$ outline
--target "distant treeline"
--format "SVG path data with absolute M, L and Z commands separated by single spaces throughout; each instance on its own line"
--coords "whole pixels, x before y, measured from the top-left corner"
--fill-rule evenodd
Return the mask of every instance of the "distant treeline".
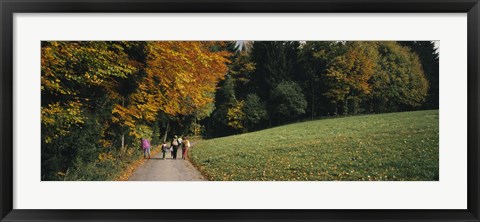
M 311 41 L 304 42 L 292 41 L 259 41 L 251 42 L 245 41 L 240 50 L 232 45 L 229 49 L 233 54 L 226 78 L 220 82 L 215 99 L 215 109 L 210 116 L 202 122 L 206 127 L 205 134 L 212 137 L 223 136 L 266 128 L 295 121 L 330 116 L 392 112 L 425 109 L 438 109 L 438 88 L 439 56 L 432 41 L 414 42 L 375 41 L 367 42 L 354 41 L 350 42 L 340 41 L 333 42 Z
M 348 115 L 438 108 L 438 55 L 432 42 L 301 42 L 295 41 L 215 42 L 181 41 L 122 42 L 88 41 L 81 42 L 45 41 L 42 45 L 41 65 L 42 125 L 42 180 L 100 180 L 111 179 L 126 166 L 124 162 L 132 160 L 138 147 L 140 138 L 150 138 L 154 145 L 171 138 L 174 134 L 213 137 L 231 135 L 265 128 L 295 121 L 326 116 Z

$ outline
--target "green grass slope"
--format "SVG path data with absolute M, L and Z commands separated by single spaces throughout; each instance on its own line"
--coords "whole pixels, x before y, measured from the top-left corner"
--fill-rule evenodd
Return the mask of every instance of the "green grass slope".
M 380 114 L 320 120 L 293 124 L 245 134 L 202 141 L 196 144 L 191 151 L 191 157 L 192 161 L 208 179 L 222 181 L 315 181 L 345 180 L 352 181 L 375 180 L 397 180 L 430 181 L 439 179 L 439 117 L 438 110 Z

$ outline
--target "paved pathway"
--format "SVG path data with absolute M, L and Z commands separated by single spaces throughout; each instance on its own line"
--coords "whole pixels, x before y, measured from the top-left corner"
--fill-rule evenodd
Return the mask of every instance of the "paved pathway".
M 160 152 L 147 161 L 142 165 L 135 170 L 129 179 L 131 181 L 198 181 L 205 180 L 198 170 L 187 160 L 181 159 L 181 149 L 179 149 L 177 155 L 177 159 L 172 159 L 170 153 L 167 153 L 167 158 L 162 160 L 162 152 Z

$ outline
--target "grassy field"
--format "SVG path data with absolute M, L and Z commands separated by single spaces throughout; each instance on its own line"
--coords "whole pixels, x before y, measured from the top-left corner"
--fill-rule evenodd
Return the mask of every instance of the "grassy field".
M 209 180 L 224 181 L 317 181 L 346 180 L 350 181 L 377 180 L 435 181 L 439 179 L 439 110 L 422 111 L 369 115 L 329 119 L 292 124 L 251 133 L 202 141 L 197 143 L 191 150 L 191 160 Z

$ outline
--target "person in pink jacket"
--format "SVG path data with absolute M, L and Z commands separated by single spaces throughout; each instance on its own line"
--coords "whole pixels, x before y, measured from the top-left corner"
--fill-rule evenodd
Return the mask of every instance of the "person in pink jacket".
M 146 139 L 142 138 L 141 143 L 142 148 L 143 148 L 144 153 L 144 157 L 145 159 L 148 153 L 148 157 L 150 160 L 150 150 L 151 146 L 149 141 L 147 140 L 149 139 Z

